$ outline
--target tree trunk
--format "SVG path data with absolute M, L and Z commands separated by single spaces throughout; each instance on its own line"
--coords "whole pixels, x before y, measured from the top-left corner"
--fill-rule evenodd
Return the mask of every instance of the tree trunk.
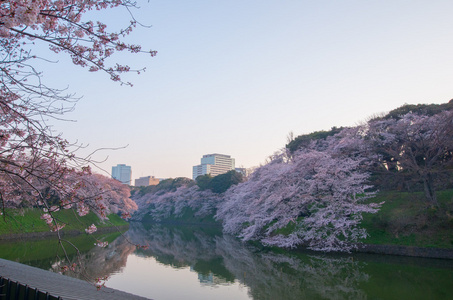
M 424 189 L 425 194 L 425 198 L 429 204 L 430 203 L 433 206 L 438 206 L 437 197 L 436 198 L 436 193 L 433 181 L 431 174 L 428 174 L 423 177 Z

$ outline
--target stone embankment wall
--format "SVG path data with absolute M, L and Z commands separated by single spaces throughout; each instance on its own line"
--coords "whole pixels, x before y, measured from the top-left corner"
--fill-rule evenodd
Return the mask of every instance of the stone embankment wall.
M 426 248 L 414 247 L 408 246 L 386 245 L 380 245 L 364 244 L 359 246 L 356 252 L 379 254 L 395 255 L 415 257 L 432 258 L 449 259 L 453 259 L 453 249 Z

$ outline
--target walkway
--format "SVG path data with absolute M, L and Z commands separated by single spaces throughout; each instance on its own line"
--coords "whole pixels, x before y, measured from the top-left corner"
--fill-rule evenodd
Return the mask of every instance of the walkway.
M 98 291 L 96 287 L 85 281 L 66 276 L 37 268 L 6 260 L 0 258 L 0 277 L 16 281 L 24 285 L 27 285 L 32 288 L 36 288 L 43 292 L 47 292 L 51 295 L 66 300 L 95 300 L 102 299 L 121 300 L 125 299 L 138 300 L 147 300 L 149 299 L 109 288 L 103 288 Z

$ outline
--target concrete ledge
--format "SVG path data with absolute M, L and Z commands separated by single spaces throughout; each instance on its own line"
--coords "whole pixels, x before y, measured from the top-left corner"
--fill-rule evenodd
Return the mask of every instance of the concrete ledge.
M 377 254 L 381 254 L 394 255 L 414 257 L 431 258 L 449 259 L 453 259 L 453 249 L 426 248 L 408 246 L 386 245 L 360 244 L 356 252 Z
M 0 277 L 11 280 L 38 290 L 49 294 L 56 297 L 60 297 L 60 299 L 69 300 L 107 299 L 116 300 L 128 299 L 135 300 L 145 300 L 149 299 L 106 287 L 99 290 L 92 284 L 85 281 L 33 267 L 6 260 L 0 258 Z

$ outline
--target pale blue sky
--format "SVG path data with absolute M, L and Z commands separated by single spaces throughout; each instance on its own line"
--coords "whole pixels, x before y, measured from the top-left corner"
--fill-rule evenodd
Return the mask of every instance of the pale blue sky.
M 125 150 L 103 152 L 98 158 L 109 157 L 101 166 L 111 172 L 111 166 L 122 163 L 132 166 L 133 178 L 150 175 L 158 177 L 191 177 L 192 166 L 199 164 L 202 154 L 215 153 L 228 154 L 235 158 L 237 166 L 251 167 L 261 164 L 266 157 L 285 145 L 287 135 L 291 130 L 297 135 L 338 126 L 354 125 L 373 114 L 387 111 L 407 103 L 444 103 L 453 97 L 453 1 L 403 1 L 399 0 L 377 1 L 289 1 L 237 0 L 221 1 L 157 1 L 141 1 L 141 9 L 134 12 L 137 19 L 152 28 L 138 28 L 129 40 L 159 52 L 153 59 L 145 55 L 121 55 L 118 59 L 132 66 L 146 66 L 148 71 L 138 76 L 127 76 L 135 85 L 131 88 L 112 83 L 105 74 L 91 73 L 67 63 L 64 57 L 51 57 L 61 62 L 45 68 L 45 78 L 54 86 L 65 87 L 83 97 L 68 118 L 75 119 L 76 123 L 60 123 L 55 126 L 68 140 L 89 143 L 91 149 L 129 145 Z M 103 17 L 106 21 L 116 23 L 122 18 L 118 12 L 112 12 Z

